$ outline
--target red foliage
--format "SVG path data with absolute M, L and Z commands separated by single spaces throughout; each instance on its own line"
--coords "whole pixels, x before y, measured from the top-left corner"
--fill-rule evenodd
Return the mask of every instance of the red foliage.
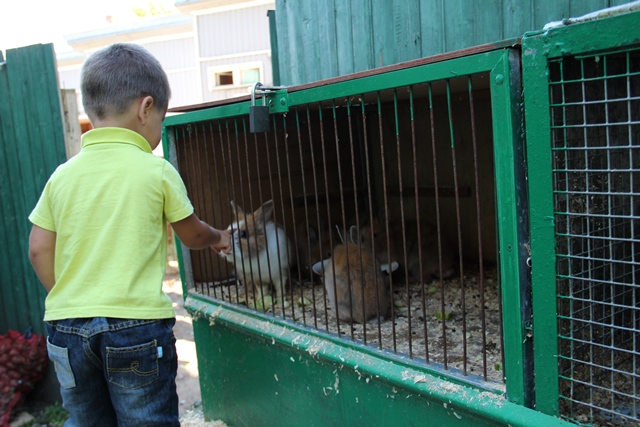
M 12 412 L 33 387 L 43 376 L 48 365 L 46 342 L 45 337 L 28 332 L 24 334 L 16 331 L 10 331 L 5 335 L 0 337 L 0 425 L 4 427 L 8 426 Z

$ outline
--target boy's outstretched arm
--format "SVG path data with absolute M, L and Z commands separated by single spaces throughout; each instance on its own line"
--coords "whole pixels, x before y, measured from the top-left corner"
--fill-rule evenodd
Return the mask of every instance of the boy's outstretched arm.
M 191 214 L 190 216 L 180 221 L 170 224 L 180 240 L 181 243 L 191 249 L 202 249 L 207 247 L 211 247 L 217 252 L 229 250 L 231 244 L 230 237 L 230 231 L 226 230 L 219 230 L 212 227 L 199 219 L 195 214 Z
M 36 274 L 48 293 L 54 287 L 55 283 L 55 271 L 54 273 L 55 257 L 56 233 L 34 225 L 32 228 L 29 239 L 29 257 Z

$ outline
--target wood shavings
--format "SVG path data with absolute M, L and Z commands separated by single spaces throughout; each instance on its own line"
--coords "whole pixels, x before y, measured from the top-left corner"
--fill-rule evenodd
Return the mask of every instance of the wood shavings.
M 497 274 L 495 270 L 485 271 L 482 279 L 478 272 L 467 268 L 461 288 L 459 276 L 443 281 L 443 291 L 438 280 L 423 284 L 393 284 L 393 317 L 380 322 L 376 319 L 365 325 L 355 323 L 337 322 L 334 309 L 325 298 L 325 290 L 322 284 L 305 281 L 292 285 L 285 294 L 288 301 L 305 301 L 305 304 L 289 304 L 286 309 L 280 306 L 271 307 L 268 313 L 294 320 L 300 324 L 374 347 L 387 352 L 391 358 L 397 357 L 422 362 L 437 369 L 445 369 L 464 378 L 465 360 L 467 374 L 483 377 L 485 368 L 490 387 L 504 391 L 501 331 Z M 216 286 L 212 292 L 225 301 L 244 301 L 249 308 L 255 307 L 252 295 L 245 295 L 243 285 Z M 320 349 L 314 346 L 306 351 L 314 357 Z

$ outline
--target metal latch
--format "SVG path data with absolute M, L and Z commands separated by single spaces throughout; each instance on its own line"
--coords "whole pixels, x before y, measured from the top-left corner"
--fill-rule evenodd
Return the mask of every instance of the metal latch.
M 274 93 L 279 90 L 287 88 L 283 86 L 264 86 L 261 82 L 256 82 L 252 88 L 251 95 L 251 104 L 249 108 L 249 125 L 251 133 L 255 133 L 270 132 L 270 108 L 267 102 L 267 93 Z M 256 105 L 256 94 L 258 93 L 262 94 L 262 105 Z

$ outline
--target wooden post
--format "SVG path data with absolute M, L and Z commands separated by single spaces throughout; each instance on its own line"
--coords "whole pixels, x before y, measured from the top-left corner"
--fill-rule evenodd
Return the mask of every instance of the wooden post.
M 78 117 L 77 98 L 75 89 L 61 89 L 61 96 L 63 107 L 63 118 L 65 138 L 65 148 L 67 159 L 69 159 L 79 153 L 81 146 L 81 137 L 82 133 Z

